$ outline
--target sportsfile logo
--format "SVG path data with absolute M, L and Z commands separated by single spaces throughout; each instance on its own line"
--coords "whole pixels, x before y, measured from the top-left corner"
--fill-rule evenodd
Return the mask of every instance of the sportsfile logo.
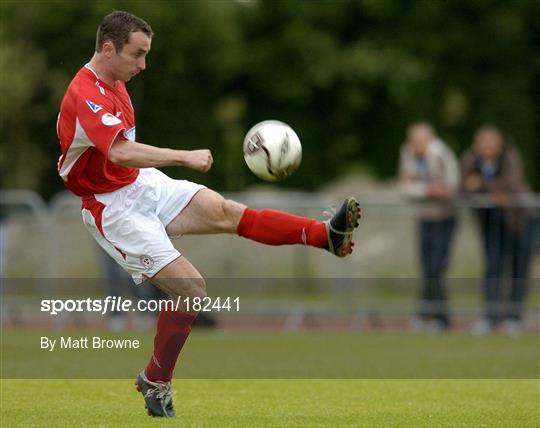
M 204 298 L 198 297 L 183 297 L 179 296 L 174 300 L 169 299 L 163 300 L 138 300 L 134 301 L 118 296 L 107 296 L 103 299 L 94 299 L 90 298 L 82 299 L 42 299 L 40 310 L 54 316 L 65 312 L 69 313 L 76 312 L 95 312 L 104 315 L 108 313 L 125 312 L 131 312 L 135 311 L 142 312 L 180 311 L 189 312 L 192 310 L 199 312 L 240 312 L 240 297 L 219 297 L 212 298 L 206 295 Z
M 103 108 L 102 105 L 95 104 L 95 103 L 89 100 L 86 100 L 86 102 L 90 108 L 93 112 L 93 113 L 97 113 L 99 111 Z

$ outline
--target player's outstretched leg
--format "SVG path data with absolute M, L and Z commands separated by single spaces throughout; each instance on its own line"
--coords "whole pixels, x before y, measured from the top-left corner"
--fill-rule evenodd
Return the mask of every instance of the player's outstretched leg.
M 170 236 L 178 236 L 186 234 L 236 233 L 245 238 L 269 245 L 284 245 L 301 244 L 328 250 L 340 258 L 352 252 L 353 245 L 352 234 L 358 224 L 361 214 L 358 202 L 352 197 L 347 198 L 339 209 L 329 221 L 323 222 L 310 218 L 303 217 L 272 209 L 255 210 L 232 200 L 227 200 L 217 193 L 209 189 L 203 189 L 196 194 L 190 203 L 167 227 L 167 231 Z
M 354 245 L 352 238 L 354 229 L 358 227 L 361 211 L 358 203 L 354 197 L 348 197 L 330 220 L 323 222 L 308 218 L 293 215 L 279 211 L 271 210 L 257 210 L 246 208 L 239 222 L 237 229 L 238 235 L 263 243 L 271 245 L 302 244 L 324 249 L 339 257 L 343 257 L 351 253 Z

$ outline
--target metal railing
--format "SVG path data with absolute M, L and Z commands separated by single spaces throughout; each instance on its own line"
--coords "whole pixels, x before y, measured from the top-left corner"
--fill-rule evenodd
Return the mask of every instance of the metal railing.
M 208 278 L 235 277 L 254 277 L 253 288 L 259 294 L 244 307 L 246 313 L 286 314 L 285 328 L 295 330 L 312 316 L 334 311 L 349 295 L 334 278 L 372 278 L 375 285 L 365 288 L 380 290 L 375 299 L 368 293 L 359 304 L 348 305 L 347 313 L 350 328 L 361 328 L 377 319 L 378 313 L 411 314 L 417 306 L 417 290 L 413 287 L 421 281 L 418 267 L 416 221 L 416 207 L 397 192 L 387 191 L 358 195 L 365 214 L 357 238 L 358 244 L 352 256 L 345 259 L 331 258 L 324 252 L 297 246 L 276 248 L 257 245 L 229 235 L 184 237 L 175 244 Z M 35 192 L 20 190 L 1 190 L 0 201 L 7 215 L 2 222 L 2 258 L 4 262 L 3 277 L 38 278 L 33 284 L 33 295 L 63 293 L 52 281 L 39 281 L 40 278 L 102 277 L 99 249 L 83 226 L 80 214 L 80 200 L 68 192 L 60 192 L 52 198 L 48 205 Z M 456 201 L 459 223 L 448 274 L 450 278 L 481 278 L 483 262 L 481 241 L 471 208 L 493 207 L 493 202 L 487 198 L 477 198 L 473 200 L 461 199 Z M 225 194 L 224 196 L 258 208 L 267 206 L 313 217 L 319 217 L 322 210 L 335 201 L 331 196 L 311 193 L 274 191 L 263 191 Z M 295 296 L 284 295 L 281 300 L 273 295 L 271 278 L 310 278 L 328 278 L 328 283 L 323 287 L 302 286 L 302 281 L 291 291 Z M 468 316 L 480 312 L 480 290 L 476 287 L 464 293 L 470 297 L 453 304 L 453 313 Z M 520 205 L 530 209 L 537 224 L 540 218 L 540 195 L 536 194 L 521 200 Z M 540 260 L 538 252 L 540 226 L 534 238 L 536 251 L 533 256 L 531 276 L 537 284 L 540 277 Z M 409 278 L 412 283 L 400 290 L 399 281 L 387 281 L 393 279 Z M 536 299 L 528 308 L 538 312 L 538 303 Z M 315 301 L 306 301 L 300 296 L 306 296 Z M 97 293 L 102 290 L 95 289 L 88 292 Z

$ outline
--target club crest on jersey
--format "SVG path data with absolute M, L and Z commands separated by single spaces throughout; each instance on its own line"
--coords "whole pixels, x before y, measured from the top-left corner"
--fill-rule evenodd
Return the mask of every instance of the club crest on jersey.
M 86 100 L 86 102 L 90 108 L 95 114 L 103 108 L 101 105 L 96 104 L 93 102 L 89 100 Z
M 140 261 L 143 266 L 147 269 L 151 269 L 153 267 L 154 263 L 154 261 L 150 256 L 146 255 L 141 255 L 140 257 Z
M 109 126 L 113 126 L 121 123 L 121 120 L 112 114 L 110 113 L 106 113 L 102 115 L 101 120 L 104 125 Z

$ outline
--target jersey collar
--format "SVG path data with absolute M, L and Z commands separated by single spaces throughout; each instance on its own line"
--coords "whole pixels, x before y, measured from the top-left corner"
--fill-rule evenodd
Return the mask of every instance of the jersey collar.
M 99 85 L 103 86 L 107 89 L 111 90 L 112 91 L 116 91 L 117 86 L 112 86 L 108 84 L 99 78 L 98 74 L 92 69 L 89 63 L 88 63 L 84 65 L 84 68 L 90 71 L 96 79 Z

